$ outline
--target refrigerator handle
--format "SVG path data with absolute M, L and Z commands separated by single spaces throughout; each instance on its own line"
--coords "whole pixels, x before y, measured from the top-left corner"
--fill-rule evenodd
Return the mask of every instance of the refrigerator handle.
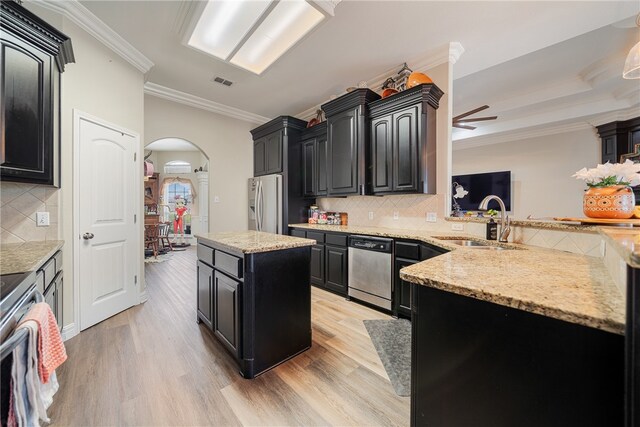
M 255 218 L 254 219 L 256 231 L 259 231 L 258 215 L 259 215 L 258 209 L 259 209 L 258 205 L 259 185 L 259 180 L 256 180 L 255 184 L 254 201 L 254 214 Z

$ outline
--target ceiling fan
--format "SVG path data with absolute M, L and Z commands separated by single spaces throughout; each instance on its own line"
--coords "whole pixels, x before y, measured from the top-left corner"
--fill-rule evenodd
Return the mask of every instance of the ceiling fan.
M 477 128 L 474 126 L 463 124 L 464 123 L 471 123 L 481 121 L 495 120 L 498 116 L 493 116 L 473 118 L 465 118 L 471 115 L 489 108 L 489 105 L 484 105 L 454 117 L 453 116 L 452 123 L 453 127 L 471 130 L 473 130 Z

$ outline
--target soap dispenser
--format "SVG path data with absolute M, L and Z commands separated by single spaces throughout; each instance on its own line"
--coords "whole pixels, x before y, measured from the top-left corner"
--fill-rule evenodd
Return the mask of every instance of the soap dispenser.
M 489 240 L 497 240 L 497 224 L 494 220 L 492 216 L 486 225 L 486 239 Z

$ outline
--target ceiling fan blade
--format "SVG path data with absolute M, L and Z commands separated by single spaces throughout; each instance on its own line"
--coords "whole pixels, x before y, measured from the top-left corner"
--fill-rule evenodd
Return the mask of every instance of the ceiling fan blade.
M 482 106 L 464 113 L 454 117 L 453 118 L 454 121 L 468 116 L 484 110 L 489 108 L 489 106 L 487 105 L 483 105 L 485 106 Z
M 453 123 L 452 126 L 453 127 L 470 130 L 472 130 L 476 129 L 476 127 L 467 125 L 463 125 L 455 123 Z
M 483 117 L 475 118 L 453 120 L 454 123 L 467 123 L 481 121 L 495 120 L 499 117 L 497 116 L 491 116 L 487 117 Z

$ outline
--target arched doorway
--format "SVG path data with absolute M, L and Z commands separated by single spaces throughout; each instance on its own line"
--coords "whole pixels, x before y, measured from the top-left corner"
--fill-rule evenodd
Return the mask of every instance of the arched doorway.
M 145 146 L 145 242 L 145 256 L 151 256 L 157 260 L 157 254 L 166 253 L 172 249 L 185 248 L 195 244 L 195 235 L 209 232 L 209 160 L 207 155 L 191 141 L 177 137 L 168 137 L 153 141 Z M 152 233 L 158 233 L 157 239 Z

